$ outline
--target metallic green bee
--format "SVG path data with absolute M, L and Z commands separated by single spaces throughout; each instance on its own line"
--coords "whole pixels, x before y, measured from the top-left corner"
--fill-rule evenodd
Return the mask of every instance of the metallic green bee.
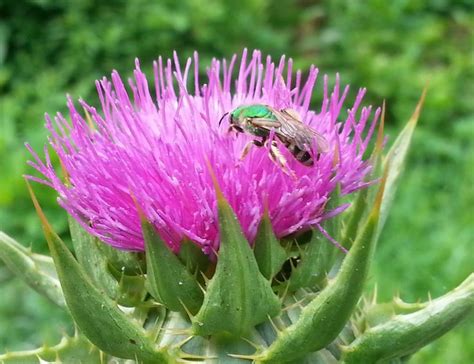
M 300 116 L 297 111 L 288 108 L 279 110 L 267 105 L 259 104 L 243 106 L 238 107 L 229 113 L 230 125 L 228 130 L 234 130 L 238 132 L 246 133 L 262 138 L 259 140 L 253 140 L 246 145 L 242 153 L 241 160 L 247 155 L 253 145 L 260 147 L 267 145 L 271 131 L 274 130 L 275 136 L 291 153 L 299 162 L 306 166 L 310 166 L 314 164 L 314 156 L 311 148 L 314 141 L 316 146 L 318 154 L 323 153 L 328 151 L 329 147 L 327 140 L 321 135 L 311 128 L 303 123 Z M 294 176 L 294 172 L 289 171 L 286 160 L 278 149 L 276 141 L 274 139 L 270 146 L 270 158 L 287 173 Z M 220 119 L 220 124 L 227 114 Z

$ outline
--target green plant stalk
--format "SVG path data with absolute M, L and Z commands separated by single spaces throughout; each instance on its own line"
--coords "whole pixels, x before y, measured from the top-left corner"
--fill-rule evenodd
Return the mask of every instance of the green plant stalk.
M 58 344 L 50 347 L 46 345 L 38 349 L 19 352 L 12 352 L 3 354 L 0 354 L 0 363 L 5 364 L 19 364 L 42 363 L 52 362 L 59 363 L 61 362 L 66 363 L 100 363 L 102 353 L 83 336 L 76 333 L 76 335 L 72 337 L 63 337 Z
M 53 261 L 50 257 L 33 253 L 4 233 L 0 231 L 0 258 L 5 263 L 7 267 L 31 287 L 57 305 L 64 308 L 66 305 L 60 284 Z
M 350 346 L 343 348 L 343 361 L 348 364 L 365 362 L 372 363 L 393 359 L 410 355 L 450 330 L 474 311 L 474 274 L 471 274 L 463 283 L 451 292 L 430 302 L 423 308 L 415 312 L 408 314 L 397 315 L 385 322 L 370 328 L 354 341 Z

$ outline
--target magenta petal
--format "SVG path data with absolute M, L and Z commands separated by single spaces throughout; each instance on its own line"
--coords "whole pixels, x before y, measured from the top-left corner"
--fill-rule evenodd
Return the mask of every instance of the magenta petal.
M 324 98 L 318 112 L 309 108 L 319 69 L 312 66 L 305 81 L 300 70 L 293 74 L 292 61 L 282 57 L 278 65 L 255 49 L 249 60 L 246 49 L 239 61 L 235 55 L 230 62 L 213 60 L 207 72 L 207 79 L 199 82 L 197 53 L 181 67 L 177 55 L 165 62 L 160 58 L 153 64 L 155 92 L 150 93 L 149 84 L 137 59 L 133 79 L 127 88 L 115 70 L 110 80 L 104 79 L 96 82 L 101 106 L 99 112 L 81 100 L 79 105 L 87 110 L 94 125 L 93 129 L 72 101 L 68 98 L 69 122 L 59 114 L 52 120 L 47 116 L 46 126 L 50 133 L 50 143 L 68 173 L 70 184 L 66 185 L 52 167 L 47 154 L 44 162 L 28 147 L 35 161 L 30 163 L 43 177 L 29 177 L 52 187 L 59 192 L 59 203 L 90 232 L 105 242 L 121 249 L 140 250 L 144 248 L 135 199 L 166 242 L 175 250 L 185 236 L 193 240 L 209 253 L 218 248 L 219 242 L 215 191 L 205 162 L 210 162 L 225 195 L 234 209 L 249 241 L 253 242 L 263 211 L 264 200 L 268 200 L 270 216 L 276 235 L 280 237 L 313 226 L 343 210 L 346 205 L 331 212 L 325 211 L 326 202 L 337 184 L 341 184 L 343 193 L 350 193 L 368 185 L 366 177 L 371 167 L 362 157 L 368 145 L 380 113 L 378 108 L 371 118 L 371 108 L 360 108 L 365 89 L 360 91 L 344 122 L 340 116 L 349 87 L 341 89 L 338 75 L 334 90 L 330 93 L 324 76 Z M 226 124 L 217 125 L 223 114 L 238 106 L 253 103 L 264 103 L 279 108 L 292 107 L 302 115 L 303 120 L 328 140 L 332 150 L 321 155 L 312 168 L 304 166 L 292 157 L 283 145 L 280 149 L 297 177 L 296 181 L 287 175 L 270 160 L 266 148 L 254 148 L 243 161 L 239 162 L 241 151 L 252 136 L 228 134 Z M 340 157 L 335 166 L 335 152 Z

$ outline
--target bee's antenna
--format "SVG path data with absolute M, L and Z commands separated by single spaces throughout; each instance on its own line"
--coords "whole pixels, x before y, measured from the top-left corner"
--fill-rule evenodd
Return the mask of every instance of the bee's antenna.
M 221 118 L 219 121 L 219 125 L 220 127 L 221 123 L 225 117 L 225 116 L 229 114 L 229 112 L 226 112 Z

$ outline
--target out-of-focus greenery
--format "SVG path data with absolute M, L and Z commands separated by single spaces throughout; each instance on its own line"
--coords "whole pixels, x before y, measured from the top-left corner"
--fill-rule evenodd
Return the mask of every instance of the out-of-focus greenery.
M 368 88 L 367 102 L 379 104 L 386 99 L 388 134 L 394 135 L 408 118 L 425 84 L 430 82 L 428 95 L 413 145 L 410 161 L 391 216 L 382 237 L 373 271 L 381 298 L 387 299 L 399 290 L 407 300 L 425 299 L 427 290 L 435 297 L 457 284 L 472 270 L 472 242 L 474 235 L 474 99 L 473 10 L 469 1 L 413 1 L 399 0 L 337 1 L 247 0 L 231 2 L 217 0 L 109 1 L 8 0 L 0 3 L 0 228 L 39 252 L 45 250 L 40 226 L 27 195 L 22 175 L 33 172 L 24 162 L 30 158 L 23 145 L 26 140 L 40 151 L 47 135 L 42 127 L 43 114 L 65 110 L 65 93 L 95 102 L 94 81 L 116 68 L 124 76 L 130 75 L 135 57 L 139 57 L 143 68 L 150 69 L 152 60 L 159 55 L 169 56 L 176 49 L 182 58 L 197 49 L 204 64 L 212 57 L 227 57 L 245 47 L 256 48 L 275 56 L 283 54 L 293 57 L 297 66 L 304 68 L 313 63 L 332 77 L 338 71 L 343 82 Z M 41 334 L 53 340 L 66 329 L 65 316 L 15 280 L 2 273 L 0 308 L 0 350 L 30 348 L 41 343 Z M 474 357 L 472 320 L 414 356 L 414 363 L 465 363 Z M 64 234 L 66 230 L 65 215 L 55 202 L 55 194 L 48 188 L 35 187 L 44 208 L 57 230 Z

